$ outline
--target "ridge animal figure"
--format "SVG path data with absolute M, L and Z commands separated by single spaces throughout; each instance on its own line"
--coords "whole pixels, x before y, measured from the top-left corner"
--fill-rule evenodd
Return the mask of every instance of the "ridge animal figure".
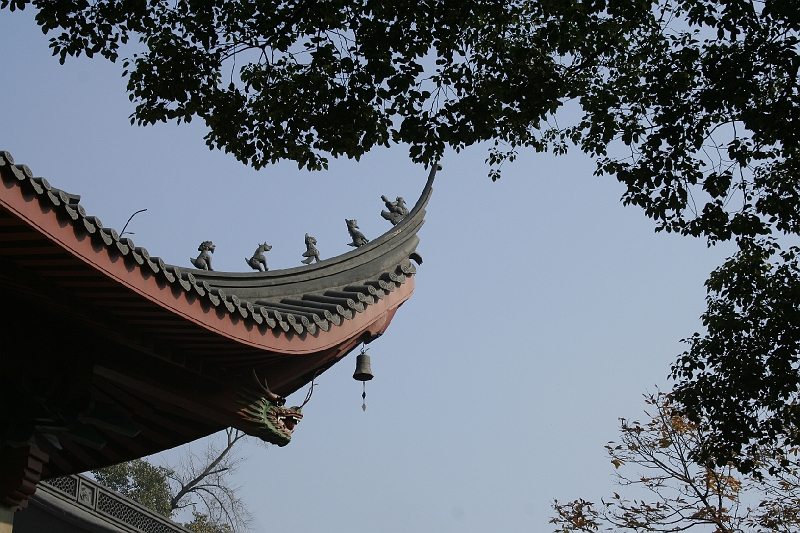
M 313 236 L 309 236 L 306 232 L 305 237 L 305 242 L 307 250 L 302 255 L 307 258 L 301 261 L 304 264 L 309 265 L 313 261 L 318 262 L 320 261 L 319 252 L 315 246 L 317 242 Z
M 210 253 L 213 253 L 215 249 L 215 245 L 210 241 L 203 241 L 197 250 L 201 252 L 196 259 L 190 258 L 191 263 L 198 269 L 212 271 L 211 260 L 212 259 Z
M 250 259 L 245 258 L 245 260 L 250 267 L 258 271 L 262 271 L 262 265 L 263 267 L 263 271 L 268 271 L 267 260 L 263 252 L 270 251 L 272 247 L 265 242 L 265 243 L 257 245 L 258 247 Z
M 359 231 L 357 221 L 356 219 L 351 220 L 345 219 L 347 226 L 348 231 L 352 239 L 352 243 L 348 243 L 349 246 L 358 247 L 362 246 L 368 243 L 370 241 Z
M 389 211 L 381 211 L 381 216 L 385 219 L 389 221 L 394 225 L 398 224 L 409 212 L 405 205 L 405 200 L 401 197 L 398 196 L 394 202 L 390 201 L 386 196 L 381 196 L 388 210 Z

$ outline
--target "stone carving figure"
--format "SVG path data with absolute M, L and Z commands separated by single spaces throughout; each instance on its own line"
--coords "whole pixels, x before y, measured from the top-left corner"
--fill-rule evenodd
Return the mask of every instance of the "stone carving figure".
M 94 500 L 93 496 L 94 496 L 92 488 L 84 485 L 81 485 L 78 498 L 80 502 L 88 506 L 93 506 Z
M 250 259 L 246 258 L 245 259 L 248 265 L 253 269 L 258 271 L 262 271 L 262 265 L 263 267 L 263 271 L 268 271 L 267 261 L 264 252 L 270 251 L 272 247 L 265 242 L 265 243 L 257 245 L 258 247 Z
M 345 219 L 346 221 L 348 231 L 352 239 L 352 243 L 348 243 L 349 246 L 358 247 L 362 246 L 368 243 L 370 241 L 359 231 L 357 221 L 356 219 L 351 220 Z
M 196 259 L 189 258 L 191 262 L 197 269 L 204 270 L 213 270 L 211 263 L 211 257 L 210 253 L 213 253 L 215 249 L 215 245 L 210 241 L 203 241 L 197 250 L 201 252 Z
M 313 261 L 318 262 L 320 261 L 319 252 L 315 246 L 317 242 L 313 236 L 309 236 L 306 232 L 305 237 L 305 242 L 307 250 L 302 255 L 307 258 L 301 261 L 304 264 L 309 265 Z
M 388 210 L 381 211 L 381 216 L 385 219 L 389 221 L 394 225 L 398 224 L 409 212 L 405 205 L 405 200 L 401 197 L 398 196 L 394 202 L 390 201 L 386 196 L 381 196 Z

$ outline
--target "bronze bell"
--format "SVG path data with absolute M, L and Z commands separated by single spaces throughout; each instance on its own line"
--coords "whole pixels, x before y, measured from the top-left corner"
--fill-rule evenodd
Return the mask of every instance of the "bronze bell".
M 356 369 L 353 375 L 353 378 L 363 382 L 372 380 L 374 376 L 373 376 L 370 363 L 370 356 L 363 352 L 357 356 L 356 365 Z

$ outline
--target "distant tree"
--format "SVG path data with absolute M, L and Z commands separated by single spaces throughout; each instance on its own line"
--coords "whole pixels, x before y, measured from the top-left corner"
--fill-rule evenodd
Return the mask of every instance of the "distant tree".
M 99 483 L 166 517 L 171 517 L 174 509 L 171 504 L 171 496 L 168 478 L 171 474 L 170 469 L 160 466 L 155 466 L 142 458 L 131 461 L 92 471 L 95 478 Z
M 251 516 L 244 503 L 237 493 L 240 488 L 232 483 L 232 476 L 243 459 L 233 453 L 236 445 L 247 436 L 237 430 L 230 428 L 224 431 L 225 439 L 221 447 L 211 438 L 203 451 L 199 454 L 187 451 L 182 455 L 178 464 L 169 466 L 155 466 L 143 458 L 92 471 L 98 482 L 110 488 L 168 518 L 173 518 L 176 512 L 188 508 L 192 508 L 193 520 L 183 525 L 196 533 L 234 533 L 248 531 Z
M 221 524 L 209 521 L 208 515 L 196 512 L 193 512 L 193 520 L 184 524 L 184 527 L 196 533 L 233 533 L 233 528 L 227 524 Z
M 600 505 L 581 499 L 566 503 L 554 502 L 553 507 L 557 514 L 550 521 L 557 526 L 556 533 L 595 532 L 608 529 L 623 532 L 676 532 L 696 529 L 718 533 L 795 533 L 800 527 L 800 465 L 795 448 L 787 455 L 776 455 L 773 450 L 764 450 L 759 466 L 773 473 L 764 475 L 745 475 L 736 470 L 733 464 L 723 466 L 696 463 L 694 459 L 696 450 L 707 436 L 702 427 L 690 421 L 676 410 L 667 395 L 659 394 L 646 399 L 653 412 L 650 422 L 643 424 L 621 420 L 621 442 L 605 446 L 616 470 L 617 483 L 632 493 L 627 495 L 615 493 L 610 498 L 601 500 Z M 622 473 L 632 467 L 639 467 L 632 475 Z

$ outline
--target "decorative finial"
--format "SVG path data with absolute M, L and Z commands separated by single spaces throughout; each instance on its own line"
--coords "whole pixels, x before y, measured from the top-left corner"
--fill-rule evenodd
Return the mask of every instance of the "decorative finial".
M 123 237 L 126 233 L 129 234 L 133 235 L 135 233 L 133 232 L 126 231 L 127 228 L 132 219 L 138 214 L 147 211 L 147 209 L 140 209 L 132 214 L 129 218 L 125 225 L 123 226 L 122 230 L 119 234 L 119 237 Z
M 394 225 L 398 224 L 409 212 L 405 205 L 405 200 L 401 197 L 398 196 L 394 202 L 390 201 L 386 196 L 381 196 L 388 210 L 389 211 L 381 211 L 381 216 L 385 219 L 389 221 Z
M 197 269 L 204 270 L 213 270 L 211 263 L 211 257 L 209 253 L 213 253 L 215 249 L 215 245 L 210 241 L 203 241 L 197 250 L 201 252 L 196 259 L 189 258 L 191 262 Z
M 265 242 L 265 243 L 257 245 L 258 247 L 250 259 L 245 258 L 245 260 L 251 268 L 260 272 L 263 265 L 263 271 L 268 271 L 267 260 L 263 252 L 270 251 L 272 247 Z
M 352 220 L 345 219 L 346 221 L 348 231 L 352 239 L 352 242 L 347 244 L 350 246 L 357 247 L 363 246 L 370 241 L 359 231 L 358 226 L 357 220 L 354 219 Z
M 301 261 L 304 264 L 309 265 L 313 261 L 318 262 L 320 261 L 319 252 L 315 246 L 317 242 L 315 238 L 306 233 L 305 236 L 305 242 L 307 250 L 302 255 L 307 258 Z

